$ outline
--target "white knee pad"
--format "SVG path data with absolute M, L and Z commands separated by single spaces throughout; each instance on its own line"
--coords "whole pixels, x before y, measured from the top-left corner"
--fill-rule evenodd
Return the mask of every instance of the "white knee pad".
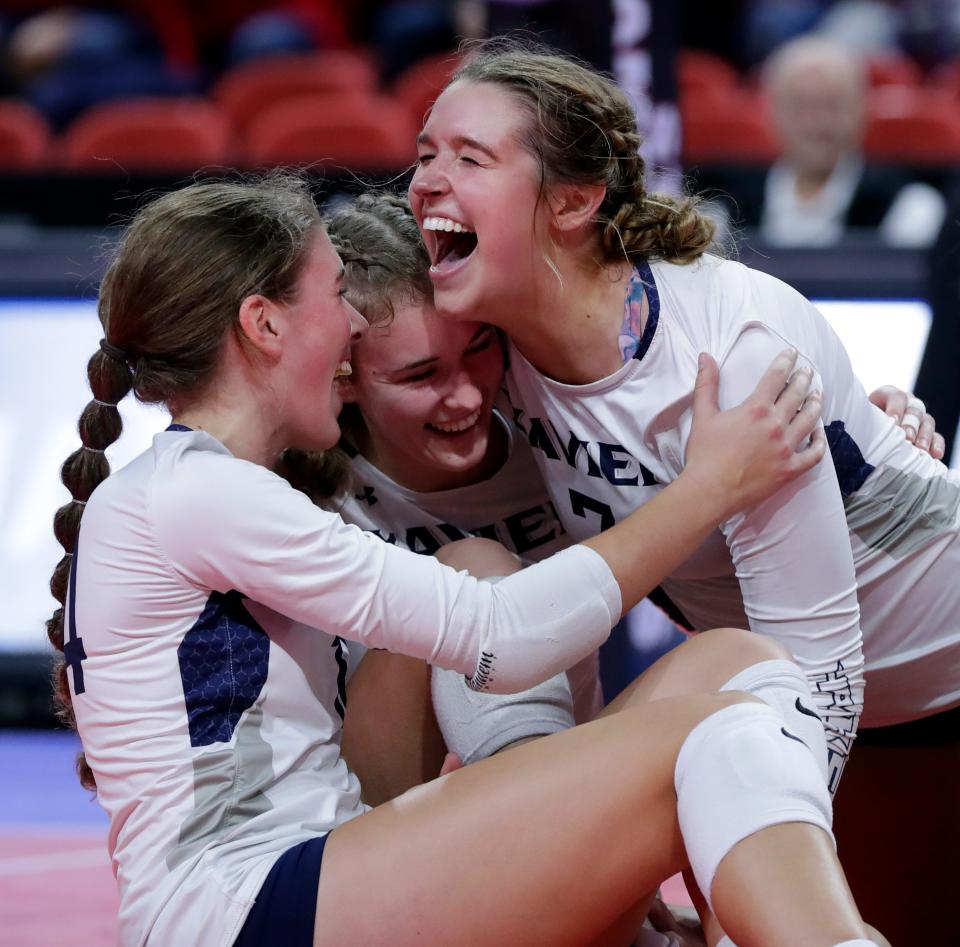
M 519 739 L 545 735 L 570 728 L 575 725 L 570 687 L 565 672 L 527 690 L 512 694 L 496 694 L 477 692 L 469 688 L 462 674 L 433 667 L 431 686 L 435 714 L 448 749 L 458 754 L 465 764 L 487 757 Z
M 795 822 L 812 823 L 830 834 L 832 820 L 831 801 L 821 772 L 805 744 L 785 727 L 781 716 L 768 705 L 750 701 L 723 708 L 698 724 L 686 738 L 678 755 L 675 772 L 679 823 L 692 869 L 704 897 L 712 909 L 711 886 L 721 859 L 740 841 L 771 825 Z
M 788 660 L 768 660 L 752 665 L 735 675 L 721 687 L 722 691 L 739 690 L 755 695 L 779 712 L 789 731 L 801 739 L 808 746 L 822 773 L 824 780 L 828 782 L 828 759 L 826 739 L 821 717 L 816 713 L 816 707 L 807 678 L 797 665 Z

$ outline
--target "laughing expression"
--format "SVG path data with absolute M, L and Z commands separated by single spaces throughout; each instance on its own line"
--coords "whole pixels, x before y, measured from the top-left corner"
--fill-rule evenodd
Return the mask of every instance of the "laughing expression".
M 445 317 L 496 322 L 497 315 L 523 305 L 542 255 L 536 236 L 541 191 L 539 163 L 521 143 L 527 116 L 510 92 L 496 84 L 460 81 L 448 87 L 436 101 L 418 141 L 418 166 L 410 186 L 409 199 L 431 258 L 430 276 L 434 286 L 436 309 Z
M 502 381 L 504 368 L 502 348 L 495 330 L 486 324 L 443 320 L 428 302 L 417 301 L 395 306 L 395 318 L 387 325 L 373 328 L 354 348 L 352 376 L 339 384 L 344 400 L 355 402 L 363 415 L 365 426 L 358 445 L 365 457 L 397 483 L 420 492 L 449 489 L 482 479 L 486 474 L 492 408 Z

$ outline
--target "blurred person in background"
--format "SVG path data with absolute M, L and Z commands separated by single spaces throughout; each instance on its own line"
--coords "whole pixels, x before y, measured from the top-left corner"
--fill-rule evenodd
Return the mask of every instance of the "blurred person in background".
M 837 243 L 850 228 L 875 229 L 883 243 L 904 247 L 925 247 L 934 243 L 945 216 L 945 202 L 938 190 L 928 184 L 912 180 L 907 169 L 869 162 L 861 152 L 866 116 L 867 73 L 863 61 L 830 38 L 810 34 L 792 40 L 780 47 L 764 65 L 762 80 L 775 130 L 783 152 L 769 170 L 738 169 L 713 181 L 733 197 L 732 217 L 743 225 L 759 228 L 759 235 L 770 244 L 782 246 L 828 246 Z

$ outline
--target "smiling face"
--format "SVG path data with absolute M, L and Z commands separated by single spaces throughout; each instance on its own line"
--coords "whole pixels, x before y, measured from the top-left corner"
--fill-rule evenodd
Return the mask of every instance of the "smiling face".
M 496 83 L 459 81 L 448 87 L 435 103 L 418 142 L 418 166 L 410 185 L 410 202 L 430 254 L 436 307 L 444 316 L 462 319 L 496 321 L 524 308 L 545 265 L 537 234 L 545 233 L 546 202 L 540 199 L 540 170 L 537 160 L 521 143 L 528 116 L 510 92 Z
M 286 303 L 274 303 L 283 313 L 290 328 L 289 341 L 284 347 L 285 377 L 283 403 L 285 415 L 283 425 L 286 446 L 317 450 L 326 449 L 336 443 L 340 435 L 337 418 L 343 405 L 336 389 L 336 380 L 350 371 L 350 339 L 359 340 L 367 324 L 345 297 L 341 281 L 342 267 L 341 262 L 325 232 L 318 230 L 297 281 L 294 298 Z
M 395 304 L 395 316 L 388 325 L 375 327 L 354 346 L 352 375 L 339 384 L 344 400 L 355 402 L 362 414 L 366 430 L 359 435 L 359 446 L 365 457 L 397 483 L 421 492 L 449 489 L 478 481 L 489 475 L 491 413 L 504 373 L 503 353 L 494 328 L 479 323 L 443 320 L 429 303 L 421 300 Z

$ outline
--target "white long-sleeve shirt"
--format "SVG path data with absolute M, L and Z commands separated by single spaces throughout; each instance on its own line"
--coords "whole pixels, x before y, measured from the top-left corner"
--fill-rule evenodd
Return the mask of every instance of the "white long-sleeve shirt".
M 655 495 L 682 471 L 692 419 L 691 405 L 699 352 L 711 352 L 721 365 L 720 404 L 728 408 L 747 397 L 775 355 L 791 344 L 813 368 L 823 392 L 822 416 L 831 450 L 823 462 L 748 513 L 734 516 L 662 585 L 694 627 L 745 626 L 783 641 L 809 676 L 828 730 L 833 787 L 848 753 L 863 704 L 864 671 L 868 682 L 863 722 L 874 727 L 918 718 L 960 703 L 960 477 L 909 444 L 892 420 L 870 404 L 837 337 L 813 305 L 782 282 L 739 264 L 708 257 L 687 266 L 658 263 L 638 268 L 635 278 L 644 281 L 651 312 L 637 355 L 608 377 L 587 385 L 564 385 L 544 377 L 513 347 L 506 384 L 517 422 L 531 445 L 562 522 L 575 540 L 598 533 Z
M 84 510 L 68 593 L 64 642 L 72 698 L 84 750 L 96 777 L 99 800 L 110 817 L 109 848 L 121 895 L 120 932 L 123 945 L 231 945 L 273 861 L 293 844 L 328 831 L 364 811 L 356 781 L 339 752 L 348 656 L 342 638 L 406 653 L 472 675 L 490 689 L 527 687 L 593 651 L 619 616 L 620 592 L 602 557 L 579 545 L 494 586 L 386 544 L 315 505 L 271 472 L 232 456 L 224 446 L 205 433 L 173 428 L 156 436 L 153 447 L 97 487 Z

